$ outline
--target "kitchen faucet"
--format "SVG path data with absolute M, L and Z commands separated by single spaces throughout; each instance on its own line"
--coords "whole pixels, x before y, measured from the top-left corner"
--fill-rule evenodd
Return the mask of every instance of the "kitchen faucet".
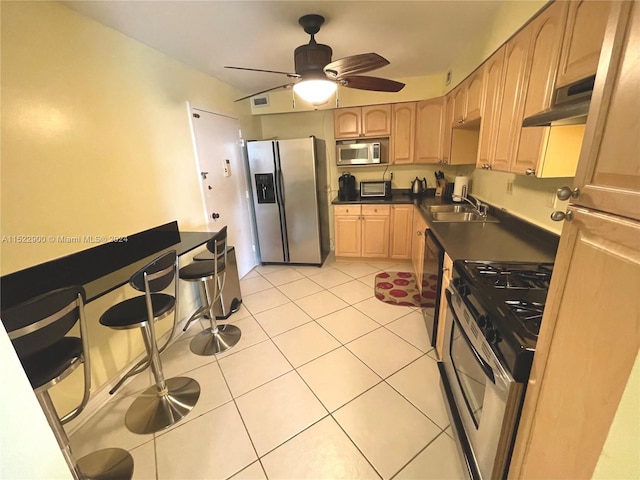
M 478 199 L 474 199 L 473 201 L 466 196 L 458 195 L 453 195 L 453 198 L 463 200 L 473 206 L 476 211 L 481 217 L 485 218 L 487 217 L 488 205 L 484 204 Z

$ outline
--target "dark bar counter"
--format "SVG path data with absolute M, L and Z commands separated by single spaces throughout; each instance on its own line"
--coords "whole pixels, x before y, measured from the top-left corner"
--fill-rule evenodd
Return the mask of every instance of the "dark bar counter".
M 82 285 L 85 289 L 88 303 L 126 284 L 132 274 L 162 253 L 175 249 L 179 257 L 206 243 L 216 232 L 179 232 L 177 220 L 132 235 L 40 264 L 0 277 L 0 299 L 2 310 L 41 294 L 70 285 Z

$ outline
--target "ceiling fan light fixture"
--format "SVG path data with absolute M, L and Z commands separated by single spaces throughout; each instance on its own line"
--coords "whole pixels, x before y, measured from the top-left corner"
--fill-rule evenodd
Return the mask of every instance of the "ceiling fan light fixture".
M 295 84 L 293 87 L 294 92 L 300 96 L 304 100 L 315 106 L 324 105 L 335 92 L 337 88 L 336 83 L 332 81 L 323 79 L 309 79 L 307 80 L 302 80 Z

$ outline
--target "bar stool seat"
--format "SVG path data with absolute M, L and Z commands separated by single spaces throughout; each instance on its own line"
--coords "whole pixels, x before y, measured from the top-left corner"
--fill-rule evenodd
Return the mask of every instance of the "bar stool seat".
M 130 454 L 125 450 L 117 448 L 103 449 L 92 453 L 76 461 L 73 454 L 63 425 L 78 416 L 84 409 L 90 397 L 91 381 L 90 363 L 86 321 L 84 313 L 85 292 L 81 286 L 72 286 L 49 292 L 2 311 L 2 320 L 29 380 L 57 441 L 74 479 L 131 479 L 133 475 L 134 463 Z M 48 390 L 67 377 L 82 364 L 84 372 L 83 397 L 79 405 L 61 418 L 59 417 Z M 79 320 L 80 326 L 80 338 L 65 336 Z
M 138 364 L 125 377 L 139 372 L 149 364 L 156 383 L 143 392 L 131 405 L 125 415 L 125 424 L 132 433 L 147 434 L 158 432 L 178 422 L 192 410 L 200 397 L 200 387 L 197 381 L 188 377 L 176 377 L 165 380 L 155 332 L 155 322 L 173 313 L 177 315 L 178 282 L 177 277 L 177 258 L 175 250 L 161 255 L 132 275 L 129 282 L 132 287 L 145 294 L 122 301 L 109 308 L 100 318 L 100 324 L 118 330 L 136 328 L 140 327 L 147 355 L 146 359 Z M 174 295 L 169 295 L 163 292 L 173 281 L 174 287 Z
M 148 321 L 145 296 L 138 296 L 133 298 L 126 300 L 108 309 L 100 318 L 100 323 L 105 326 L 115 329 L 124 329 L 139 328 Z M 169 315 L 174 311 L 176 303 L 176 298 L 168 294 L 158 293 L 153 293 L 151 297 L 154 321 L 157 321 Z

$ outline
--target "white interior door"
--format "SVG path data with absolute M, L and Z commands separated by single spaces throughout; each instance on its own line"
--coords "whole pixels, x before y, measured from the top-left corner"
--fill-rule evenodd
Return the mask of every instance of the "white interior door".
M 256 265 L 256 260 L 248 191 L 246 166 L 242 155 L 240 125 L 239 120 L 196 108 L 191 108 L 191 115 L 204 202 L 209 226 L 215 232 L 227 224 L 228 230 L 228 244 L 235 247 L 239 276 L 242 277 Z

